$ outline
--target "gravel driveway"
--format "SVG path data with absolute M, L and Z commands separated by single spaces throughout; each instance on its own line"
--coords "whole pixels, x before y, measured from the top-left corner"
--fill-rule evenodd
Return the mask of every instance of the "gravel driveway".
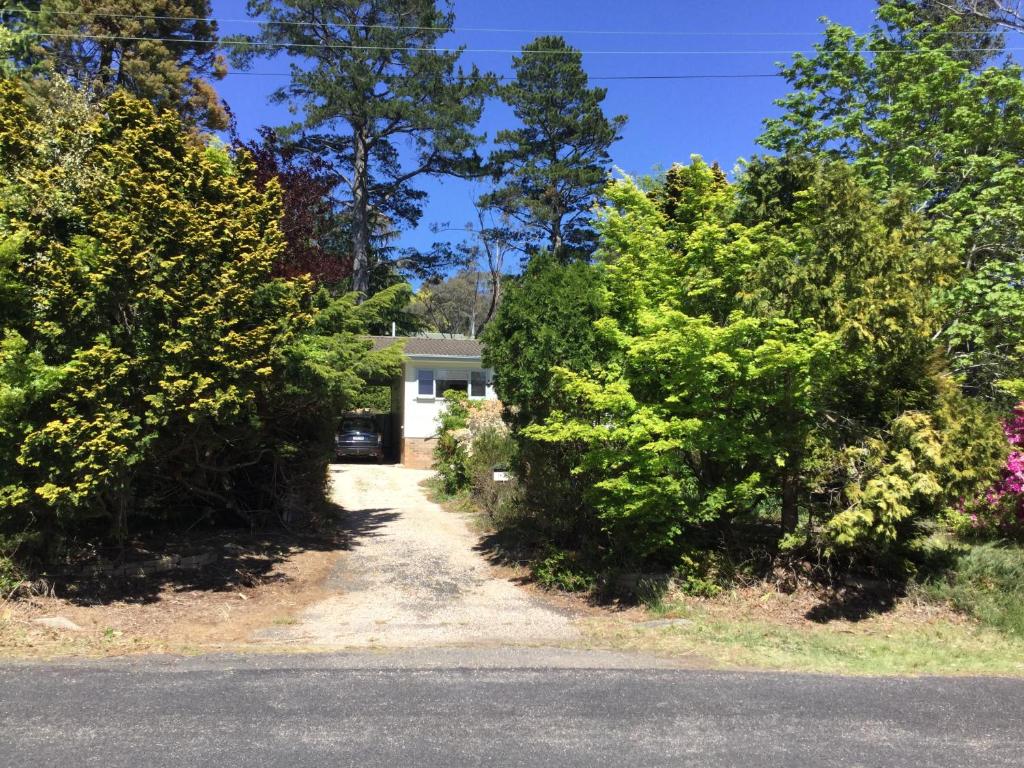
M 528 591 L 501 577 L 474 548 L 478 541 L 462 518 L 427 500 L 419 484 L 432 473 L 398 466 L 345 465 L 331 466 L 333 500 L 346 511 L 347 524 L 353 535 L 353 549 L 343 554 L 328 584 L 335 594 L 305 610 L 296 624 L 264 632 L 260 638 L 277 642 L 344 648 L 373 647 L 419 647 L 461 645 L 540 645 L 576 637 L 572 616 L 544 604 Z

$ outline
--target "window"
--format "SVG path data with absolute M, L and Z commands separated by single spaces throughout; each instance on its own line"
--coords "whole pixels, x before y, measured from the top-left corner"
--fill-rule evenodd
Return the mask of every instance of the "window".
M 340 431 L 343 433 L 358 432 L 375 433 L 376 429 L 372 419 L 356 418 L 347 418 L 342 421 Z
M 481 399 L 486 397 L 487 380 L 484 371 L 464 369 L 417 369 L 417 379 L 418 383 L 417 396 L 423 398 L 441 398 L 449 391 L 458 391 L 467 394 L 470 398 Z
M 434 371 L 431 369 L 418 369 L 418 395 L 422 397 L 430 397 L 434 396 Z
M 454 390 L 468 393 L 468 371 L 455 369 L 441 369 L 438 372 L 435 384 L 435 391 L 438 398 L 443 397 L 446 392 Z
M 470 389 L 469 396 L 472 398 L 482 398 L 486 396 L 486 381 L 483 371 L 472 371 L 470 377 Z

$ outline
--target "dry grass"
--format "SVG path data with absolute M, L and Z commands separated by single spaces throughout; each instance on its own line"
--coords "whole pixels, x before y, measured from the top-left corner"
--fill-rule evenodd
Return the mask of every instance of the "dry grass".
M 243 569 L 233 562 L 234 578 L 224 578 L 224 573 L 200 575 L 186 580 L 169 578 L 133 580 L 118 593 L 108 588 L 101 591 L 80 589 L 75 595 L 36 597 L 8 601 L 0 607 L 0 656 L 49 657 L 70 655 L 103 656 L 139 653 L 194 653 L 223 650 L 247 650 L 253 632 L 264 627 L 291 623 L 298 612 L 324 596 L 324 583 L 340 552 L 329 548 L 308 548 L 298 545 L 275 548 L 273 556 L 261 556 L 259 547 L 254 545 Z M 35 618 L 60 616 L 82 627 L 81 631 L 54 630 L 32 622 Z

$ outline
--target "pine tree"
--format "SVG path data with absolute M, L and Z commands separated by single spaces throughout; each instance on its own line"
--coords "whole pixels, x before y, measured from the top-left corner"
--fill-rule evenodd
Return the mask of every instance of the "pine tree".
M 476 148 L 483 138 L 473 133 L 493 81 L 473 68 L 467 73 L 457 66 L 461 51 L 439 51 L 437 42 L 451 30 L 454 18 L 449 1 L 440 7 L 431 0 L 249 0 L 249 14 L 266 20 L 249 47 L 237 50 L 241 65 L 256 55 L 272 56 L 282 51 L 303 63 L 293 68 L 291 82 L 274 93 L 273 100 L 291 105 L 301 117 L 284 130 L 304 151 L 331 159 L 347 191 L 354 288 L 363 297 L 371 292 L 371 278 L 382 254 L 374 252 L 374 234 L 419 222 L 425 194 L 412 185 L 421 176 L 475 176 L 480 170 Z M 412 152 L 399 151 L 399 142 L 411 144 Z
M 161 108 L 173 108 L 189 121 L 215 130 L 227 127 L 229 117 L 211 82 L 222 78 L 227 70 L 218 50 L 218 26 L 210 17 L 210 0 L 43 0 L 35 2 L 6 2 L 5 23 L 29 41 L 16 47 L 12 54 L 18 64 L 42 73 L 54 72 L 76 83 L 93 88 L 101 96 L 109 95 L 115 88 L 123 88 Z
M 595 239 L 590 224 L 590 209 L 608 180 L 610 161 L 608 149 L 619 138 L 626 116 L 606 117 L 601 106 L 606 96 L 606 89 L 588 87 L 588 77 L 582 66 L 582 54 L 559 37 L 544 36 L 525 46 L 514 60 L 515 80 L 501 89 L 501 98 L 512 110 L 522 126 L 497 133 L 497 149 L 490 158 L 491 173 L 500 186 L 481 200 L 483 205 L 497 210 L 519 226 L 520 249 L 529 254 L 546 247 L 563 260 L 589 256 Z

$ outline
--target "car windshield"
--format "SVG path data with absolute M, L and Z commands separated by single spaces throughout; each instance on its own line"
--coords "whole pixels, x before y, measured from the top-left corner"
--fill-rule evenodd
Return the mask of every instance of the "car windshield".
M 375 430 L 372 422 L 364 419 L 346 419 L 342 421 L 341 430 L 343 432 L 374 432 Z

